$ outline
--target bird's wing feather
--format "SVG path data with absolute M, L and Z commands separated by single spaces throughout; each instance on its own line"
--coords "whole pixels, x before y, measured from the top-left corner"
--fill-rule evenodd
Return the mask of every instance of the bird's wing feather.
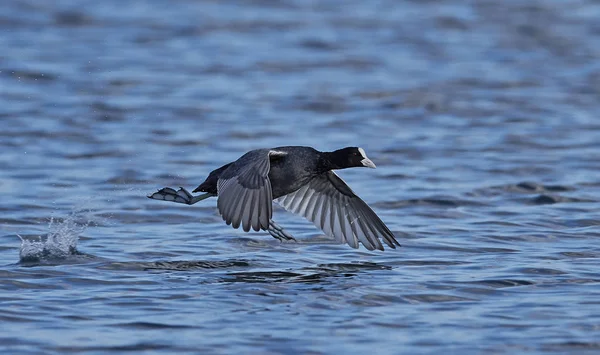
M 272 216 L 272 193 L 271 184 L 268 176 L 270 169 L 270 157 L 274 155 L 283 155 L 283 152 L 266 149 L 259 149 L 247 153 L 226 169 L 221 175 L 217 182 L 218 199 L 217 206 L 220 213 L 227 224 L 231 224 L 236 229 L 242 224 L 244 231 L 249 231 L 251 227 L 255 231 L 269 229 L 269 221 Z
M 386 244 L 392 248 L 400 246 L 393 234 L 369 206 L 355 194 L 341 178 L 335 172 L 330 171 L 312 178 L 310 182 L 294 192 L 283 196 L 275 200 L 288 211 L 304 216 L 327 234 L 340 242 L 345 242 L 354 248 L 358 248 L 359 241 L 369 250 L 377 249 L 384 250 L 380 240 L 384 240 Z

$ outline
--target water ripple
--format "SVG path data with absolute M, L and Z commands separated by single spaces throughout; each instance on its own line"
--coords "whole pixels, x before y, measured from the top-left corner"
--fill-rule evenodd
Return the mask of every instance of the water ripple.
M 598 151 L 600 147 L 599 35 L 598 4 L 592 0 L 536 1 L 346 1 L 342 12 L 338 1 L 228 1 L 126 2 L 111 0 L 84 3 L 24 0 L 4 2 L 0 19 L 2 58 L 0 62 L 0 193 L 0 290 L 3 353 L 262 353 L 266 354 L 457 353 L 598 353 L 600 280 Z M 281 243 L 265 233 L 245 233 L 224 224 L 212 198 L 190 207 L 148 200 L 145 194 L 163 186 L 195 188 L 210 171 L 255 148 L 303 144 L 327 151 L 350 145 L 364 147 L 379 169 L 348 169 L 337 172 L 369 204 L 400 240 L 402 249 L 373 252 L 336 243 L 301 218 L 275 208 L 273 218 L 298 238 L 298 243 Z

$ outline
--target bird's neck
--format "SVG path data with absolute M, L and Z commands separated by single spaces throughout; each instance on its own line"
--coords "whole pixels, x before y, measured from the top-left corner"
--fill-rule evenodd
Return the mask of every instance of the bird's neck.
M 328 171 L 337 169 L 341 169 L 342 167 L 335 163 L 339 159 L 336 159 L 336 153 L 335 151 L 333 152 L 322 152 L 319 157 L 317 164 L 317 169 L 319 173 L 323 173 Z

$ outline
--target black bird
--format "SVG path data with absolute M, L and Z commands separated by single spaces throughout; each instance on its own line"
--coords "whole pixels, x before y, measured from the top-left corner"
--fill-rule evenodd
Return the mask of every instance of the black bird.
M 247 233 L 251 228 L 256 231 L 265 230 L 278 240 L 296 240 L 290 234 L 272 220 L 272 201 L 274 200 L 286 210 L 303 216 L 312 222 L 324 232 L 338 241 L 347 243 L 357 249 L 360 241 L 368 250 L 384 250 L 380 238 L 392 249 L 400 245 L 390 230 L 364 201 L 359 198 L 333 170 L 354 167 L 364 167 L 375 168 L 375 164 L 367 157 L 364 150 L 358 147 L 349 147 L 330 152 L 321 152 L 311 147 L 295 146 L 287 146 L 268 149 L 259 149 L 250 151 L 235 161 L 227 164 L 211 172 L 206 180 L 192 192 L 205 192 L 201 195 L 194 196 L 183 188 L 177 190 L 167 187 L 147 196 L 152 199 L 169 201 L 191 205 L 210 197 L 217 196 L 217 207 L 225 222 L 237 228 L 241 225 Z

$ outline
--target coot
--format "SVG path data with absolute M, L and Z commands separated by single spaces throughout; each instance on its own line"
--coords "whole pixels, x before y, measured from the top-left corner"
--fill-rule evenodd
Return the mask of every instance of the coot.
M 205 193 L 194 196 L 182 187 L 177 190 L 167 187 L 147 196 L 153 199 L 176 202 L 191 205 L 210 197 L 217 196 L 217 207 L 225 222 L 236 228 L 241 226 L 246 233 L 250 229 L 267 231 L 274 237 L 280 240 L 295 240 L 293 236 L 272 220 L 272 201 L 275 201 L 286 210 L 303 216 L 312 222 L 324 232 L 338 241 L 347 243 L 354 248 L 358 248 L 360 242 L 369 250 L 384 250 L 380 238 L 392 249 L 400 245 L 390 230 L 364 201 L 359 198 L 333 170 L 354 167 L 376 167 L 361 147 L 349 147 L 330 152 L 321 152 L 311 147 L 295 146 L 288 146 L 269 149 L 259 149 L 250 151 L 235 161 L 227 164 L 211 172 L 205 181 L 192 191 Z

